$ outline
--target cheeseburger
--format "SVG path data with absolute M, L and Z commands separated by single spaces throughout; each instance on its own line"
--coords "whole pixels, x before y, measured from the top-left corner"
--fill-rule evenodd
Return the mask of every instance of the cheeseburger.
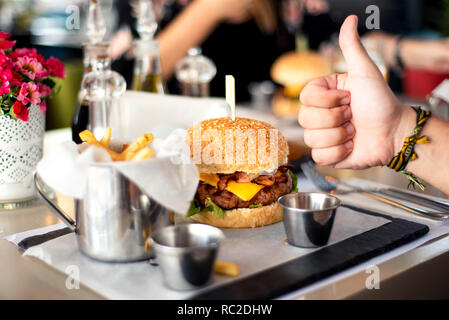
M 251 119 L 241 118 L 219 118 L 202 121 L 188 130 L 187 137 L 192 159 L 199 169 L 200 177 L 198 188 L 187 215 L 199 222 L 226 228 L 237 228 L 258 227 L 281 221 L 283 217 L 282 210 L 277 201 L 279 197 L 296 190 L 296 176 L 286 166 L 289 151 L 287 141 L 277 129 L 267 123 Z
M 327 60 L 317 53 L 311 52 L 289 52 L 280 56 L 274 63 L 271 68 L 271 79 L 282 86 L 277 90 L 273 99 L 273 111 L 278 117 L 285 118 L 291 118 L 296 119 L 300 106 L 299 96 L 303 88 L 310 80 L 327 75 L 331 73 L 331 65 Z

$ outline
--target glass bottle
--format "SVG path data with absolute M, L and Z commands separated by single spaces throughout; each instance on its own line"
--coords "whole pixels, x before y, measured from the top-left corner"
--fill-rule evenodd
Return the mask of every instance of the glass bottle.
M 88 128 L 95 136 L 99 141 L 108 127 L 112 128 L 112 136 L 120 136 L 120 121 L 119 117 L 120 99 L 126 88 L 126 81 L 120 74 L 110 69 L 110 59 L 107 55 L 97 56 L 96 68 L 86 75 L 83 79 L 81 86 L 81 91 L 85 100 L 88 104 L 89 115 Z
M 108 43 L 85 43 L 83 49 L 84 53 L 83 66 L 84 64 L 83 75 L 83 80 L 88 73 L 95 71 L 110 70 L 111 64 L 108 54 Z M 72 123 L 72 140 L 76 143 L 83 143 L 79 137 L 79 133 L 87 129 L 90 129 L 89 122 L 89 102 L 84 95 L 83 91 L 81 89 L 78 96 L 78 103 L 74 115 Z
M 209 85 L 211 80 L 215 77 L 217 70 L 215 64 L 208 58 L 201 54 L 201 50 L 198 48 L 193 48 L 188 51 L 188 56 L 177 63 L 176 68 L 176 77 L 181 85 L 182 95 L 188 96 L 203 97 L 209 96 Z
M 106 25 L 101 12 L 101 7 L 98 0 L 90 0 L 89 3 L 86 24 L 86 33 L 88 41 L 87 43 L 83 45 L 83 79 L 89 73 L 93 71 L 110 68 L 110 62 L 107 58 L 108 45 L 102 41 L 106 33 Z M 74 114 L 72 122 L 72 140 L 77 143 L 81 143 L 82 141 L 79 137 L 79 133 L 89 128 L 89 102 L 83 95 L 82 91 L 80 91 L 78 97 L 78 102 Z M 100 65 L 96 65 L 100 62 Z
M 150 92 L 164 94 L 164 88 L 159 55 L 159 44 L 158 40 L 152 39 L 143 39 L 134 41 L 135 49 L 135 64 L 132 85 L 132 90 Z

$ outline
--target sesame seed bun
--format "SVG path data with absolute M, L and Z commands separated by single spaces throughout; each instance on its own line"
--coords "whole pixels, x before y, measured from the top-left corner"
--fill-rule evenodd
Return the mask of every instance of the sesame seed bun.
M 209 212 L 194 215 L 192 217 L 195 221 L 211 225 L 222 228 L 250 228 L 259 227 L 279 222 L 283 220 L 283 211 L 280 205 L 276 201 L 272 204 L 258 208 L 244 208 L 229 210 L 226 211 L 225 218 L 218 218 Z
M 256 120 L 244 118 L 237 118 L 233 121 L 230 117 L 205 120 L 187 130 L 187 142 L 190 147 L 191 157 L 199 169 L 200 173 L 230 174 L 238 171 L 248 173 L 274 172 L 281 166 L 287 164 L 289 151 L 287 141 L 283 135 L 274 127 L 268 123 Z M 259 148 L 264 148 L 264 150 L 259 150 Z

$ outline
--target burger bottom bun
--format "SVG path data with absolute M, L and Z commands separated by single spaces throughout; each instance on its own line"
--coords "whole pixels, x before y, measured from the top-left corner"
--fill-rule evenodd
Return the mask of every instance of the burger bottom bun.
M 191 218 L 198 222 L 211 225 L 222 228 L 250 228 L 259 227 L 279 222 L 283 220 L 283 211 L 281 206 L 276 201 L 272 204 L 258 208 L 242 208 L 225 211 L 225 218 L 217 218 L 210 212 L 193 215 Z

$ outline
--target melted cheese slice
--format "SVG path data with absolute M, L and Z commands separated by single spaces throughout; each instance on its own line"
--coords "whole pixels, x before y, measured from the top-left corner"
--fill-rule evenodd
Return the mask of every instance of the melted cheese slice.
M 255 184 L 253 183 L 238 183 L 234 181 L 229 181 L 227 187 L 225 188 L 226 190 L 231 192 L 240 198 L 245 201 L 249 201 L 265 186 Z
M 238 183 L 232 180 L 228 182 L 228 183 L 225 189 L 230 192 L 231 192 L 240 198 L 245 201 L 250 201 L 264 186 L 252 183 Z M 216 187 L 220 179 L 217 174 L 208 174 L 200 173 L 200 180 L 210 185 Z
M 215 187 L 217 187 L 217 185 L 220 179 L 218 175 L 216 174 L 211 174 L 201 173 L 199 179 L 204 182 Z

